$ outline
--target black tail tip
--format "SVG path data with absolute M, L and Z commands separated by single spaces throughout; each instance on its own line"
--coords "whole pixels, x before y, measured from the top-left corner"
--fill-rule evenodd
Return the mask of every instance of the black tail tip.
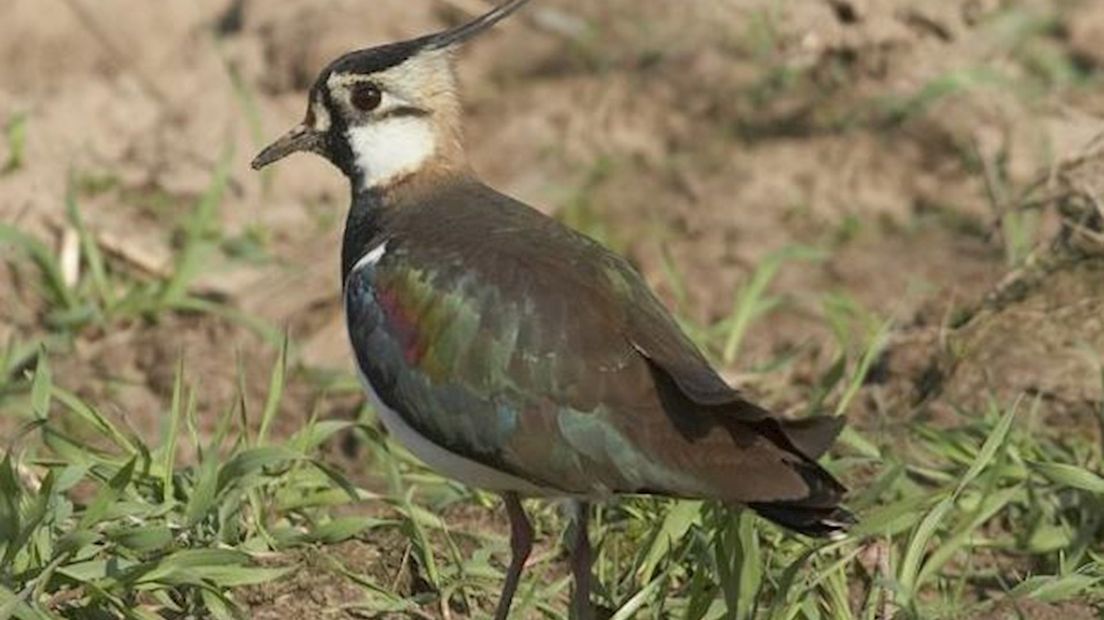
M 857 517 L 842 507 L 812 507 L 778 502 L 776 503 L 754 503 L 747 505 L 762 517 L 787 529 L 810 537 L 836 539 L 842 538 L 851 527 L 857 523 Z

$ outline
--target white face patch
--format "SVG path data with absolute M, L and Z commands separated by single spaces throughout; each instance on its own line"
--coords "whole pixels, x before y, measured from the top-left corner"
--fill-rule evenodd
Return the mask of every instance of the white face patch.
M 436 138 L 433 126 L 427 118 L 412 116 L 396 116 L 361 125 L 350 127 L 347 131 L 347 137 L 354 156 L 355 163 L 363 177 L 364 188 L 373 188 L 386 185 L 400 177 L 417 171 L 436 151 Z
M 325 132 L 329 130 L 331 126 L 331 120 L 329 112 L 325 105 L 319 99 L 311 103 L 311 110 L 313 117 L 313 129 L 320 132 Z

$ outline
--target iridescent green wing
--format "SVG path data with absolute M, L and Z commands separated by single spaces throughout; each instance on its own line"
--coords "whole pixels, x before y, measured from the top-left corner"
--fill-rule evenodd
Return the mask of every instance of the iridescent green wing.
M 476 209 L 426 208 L 400 213 L 390 227 L 386 250 L 377 262 L 355 270 L 346 283 L 350 331 L 362 371 L 385 402 L 423 435 L 453 452 L 543 485 L 575 493 L 616 491 L 727 498 L 735 501 L 794 499 L 810 495 L 810 479 L 822 474 L 769 414 L 743 400 L 716 375 L 628 264 L 594 243 L 523 207 L 495 203 L 491 196 Z M 441 205 L 463 204 L 463 195 Z

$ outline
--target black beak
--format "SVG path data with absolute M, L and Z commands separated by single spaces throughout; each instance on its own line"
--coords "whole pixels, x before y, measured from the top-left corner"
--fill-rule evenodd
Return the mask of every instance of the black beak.
M 295 152 L 311 152 L 323 154 L 324 134 L 304 124 L 300 124 L 261 151 L 252 162 L 253 169 L 258 170 Z

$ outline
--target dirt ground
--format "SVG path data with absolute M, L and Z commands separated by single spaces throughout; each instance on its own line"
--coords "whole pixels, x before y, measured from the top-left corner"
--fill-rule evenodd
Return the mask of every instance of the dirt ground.
M 583 228 L 629 256 L 672 305 L 678 294 L 664 270 L 664 256 L 681 272 L 689 318 L 708 323 L 726 317 L 740 288 L 768 256 L 795 245 L 821 248 L 822 258 L 784 263 L 770 290 L 782 303 L 755 324 L 730 375 L 781 411 L 799 407 L 810 383 L 832 363 L 837 346 L 825 319 L 824 295 L 842 294 L 873 315 L 894 320 L 889 349 L 852 413 L 854 424 L 880 432 L 911 416 L 949 418 L 994 394 L 1005 400 L 1022 393 L 1042 395 L 1069 428 L 1095 430 L 1090 404 L 1101 400 L 1097 357 L 1104 352 L 1104 244 L 1100 240 L 1104 170 L 1089 157 L 1104 129 L 1104 5 L 1096 0 L 785 0 L 537 0 L 529 13 L 471 46 L 458 61 L 467 103 L 467 144 L 475 167 L 490 184 Z M 460 20 L 481 0 L 202 0 L 168 3 L 128 0 L 7 0 L 0 23 L 0 123 L 25 118 L 26 143 L 23 166 L 0 175 L 0 217 L 59 249 L 66 235 L 65 194 L 71 177 L 88 224 L 120 269 L 153 276 L 170 270 L 178 230 L 224 152 L 231 152 L 230 185 L 217 214 L 224 242 L 191 290 L 290 332 L 295 366 L 276 431 L 290 433 L 313 411 L 342 416 L 357 408 L 357 397 L 319 391 L 318 375 L 351 369 L 338 304 L 337 250 L 347 194 L 344 180 L 320 160 L 299 156 L 262 177 L 247 165 L 259 147 L 299 121 L 305 110 L 304 90 L 326 61 L 347 50 L 423 33 Z M 171 314 L 78 333 L 56 370 L 58 381 L 154 435 L 181 355 L 208 415 L 224 410 L 235 396 L 239 364 L 259 408 L 277 349 L 241 323 L 211 315 Z M 24 267 L 0 267 L 0 343 L 45 333 L 41 303 Z M 790 352 L 797 360 L 772 374 L 747 374 Z M 1008 224 L 1027 221 L 1025 242 Z M 0 144 L 0 163 L 12 153 Z

